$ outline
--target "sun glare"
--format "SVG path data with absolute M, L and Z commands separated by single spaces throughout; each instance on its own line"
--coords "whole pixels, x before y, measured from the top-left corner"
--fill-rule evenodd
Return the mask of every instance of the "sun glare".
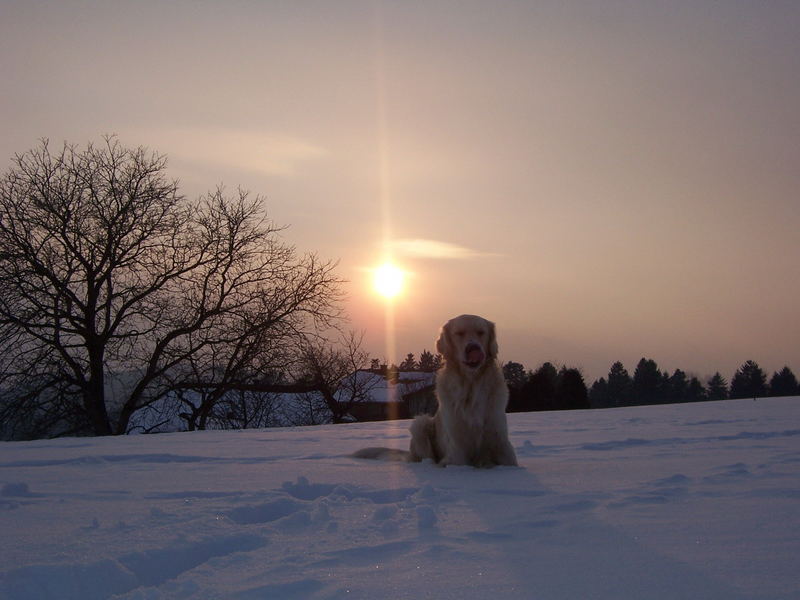
M 395 297 L 402 291 L 404 279 L 404 272 L 394 265 L 388 262 L 375 269 L 373 283 L 375 291 L 386 299 L 391 299 Z

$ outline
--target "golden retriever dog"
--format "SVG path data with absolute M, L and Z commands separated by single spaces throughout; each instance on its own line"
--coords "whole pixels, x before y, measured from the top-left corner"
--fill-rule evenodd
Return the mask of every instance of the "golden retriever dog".
M 472 315 L 462 315 L 448 321 L 442 328 L 436 347 L 445 360 L 444 366 L 437 372 L 436 383 L 438 410 L 434 416 L 426 415 L 417 416 L 410 427 L 412 437 L 409 451 L 383 448 L 367 448 L 357 451 L 353 456 L 360 458 L 409 461 L 417 462 L 428 459 L 440 465 L 469 465 L 477 467 L 491 467 L 497 465 L 517 465 L 515 453 L 509 441 L 505 411 L 508 399 L 508 391 L 501 367 L 497 361 L 498 348 L 494 324 L 484 318 Z
M 410 461 L 429 459 L 440 465 L 471 465 L 477 467 L 489 467 L 497 465 L 517 465 L 515 453 L 509 441 L 505 411 L 508 399 L 508 389 L 500 366 L 497 361 L 498 347 L 494 323 L 475 315 L 461 315 L 450 320 L 442 328 L 436 347 L 445 360 L 444 367 L 437 373 L 436 390 L 438 409 L 434 416 L 424 415 L 416 417 L 411 426 Z

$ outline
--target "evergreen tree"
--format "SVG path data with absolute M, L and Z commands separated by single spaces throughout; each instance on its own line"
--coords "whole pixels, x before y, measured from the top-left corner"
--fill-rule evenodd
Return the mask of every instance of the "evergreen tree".
M 590 408 L 587 388 L 582 375 L 578 369 L 562 367 L 558 374 L 558 377 L 554 394 L 554 405 L 556 409 L 564 409 L 568 410 L 577 409 L 586 409 Z
M 769 396 L 787 396 L 800 395 L 800 390 L 796 377 L 788 366 L 784 366 L 780 372 L 775 372 L 772 377 L 769 384 Z
M 707 400 L 722 400 L 727 399 L 729 394 L 727 381 L 725 379 L 719 372 L 716 372 L 708 382 L 707 395 Z
M 554 405 L 555 391 L 558 378 L 558 372 L 553 364 L 549 362 L 545 362 L 542 366 L 529 376 L 522 389 L 522 403 L 526 410 L 551 410 Z
M 525 383 L 527 376 L 524 366 L 518 362 L 508 361 L 502 367 L 505 380 L 510 390 L 511 389 L 521 389 Z
M 621 362 L 617 361 L 611 366 L 608 377 L 607 390 L 608 406 L 625 406 L 631 404 L 632 385 L 632 381 L 627 371 Z
M 524 394 L 524 388 L 530 373 L 525 371 L 524 367 L 519 363 L 511 361 L 503 365 L 504 378 L 509 390 L 509 396 L 507 412 L 521 412 L 531 410 L 531 407 L 526 404 Z
M 685 400 L 688 402 L 699 402 L 707 399 L 706 390 L 697 377 L 693 376 L 689 381 L 687 388 L 687 392 Z
M 399 366 L 399 370 L 407 372 L 417 370 L 417 363 L 413 353 L 409 353 Z
M 688 400 L 689 384 L 685 372 L 677 368 L 671 377 L 668 378 L 668 392 L 666 400 L 670 402 L 684 402 Z
M 608 388 L 608 384 L 605 379 L 602 377 L 593 383 L 589 392 L 589 399 L 591 408 L 605 408 L 609 406 Z
M 655 361 L 651 359 L 642 358 L 639 362 L 634 373 L 633 382 L 633 401 L 637 404 L 653 404 L 661 401 L 663 397 L 663 377 Z
M 670 391 L 671 387 L 670 382 L 670 376 L 668 372 L 664 371 L 661 375 L 661 383 L 658 389 L 655 401 L 659 403 L 670 402 L 674 401 L 670 397 Z
M 418 370 L 425 372 L 433 372 L 437 370 L 436 358 L 429 350 L 424 350 L 420 355 L 418 366 Z
M 763 397 L 767 395 L 766 375 L 755 361 L 748 360 L 738 369 L 733 378 L 731 383 L 730 394 L 730 399 L 741 398 L 750 398 Z

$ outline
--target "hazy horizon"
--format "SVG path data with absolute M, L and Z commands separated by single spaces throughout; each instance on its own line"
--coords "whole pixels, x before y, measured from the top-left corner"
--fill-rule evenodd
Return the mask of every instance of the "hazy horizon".
M 729 380 L 741 363 L 753 359 L 770 375 L 785 365 L 800 370 L 800 267 L 800 168 L 800 3 L 629 2 L 366 2 L 99 3 L 70 1 L 0 2 L 3 135 L 0 140 L 0 166 L 5 173 L 14 154 L 35 147 L 39 138 L 82 144 L 115 133 L 123 145 L 145 145 L 169 156 L 168 174 L 179 179 L 184 194 L 194 197 L 222 183 L 264 195 L 270 218 L 291 227 L 282 236 L 300 250 L 339 260 L 354 329 L 366 329 L 366 347 L 374 357 L 400 360 L 409 352 L 433 350 L 439 326 L 451 316 L 474 312 L 497 322 L 501 357 L 534 369 L 545 361 L 580 367 L 590 384 L 619 359 L 632 374 L 640 357 L 653 358 L 664 371 L 679 368 L 703 378 L 718 371 Z M 394 302 L 394 351 L 386 347 L 386 303 L 370 290 L 369 274 L 388 253 L 409 274 L 406 291 Z

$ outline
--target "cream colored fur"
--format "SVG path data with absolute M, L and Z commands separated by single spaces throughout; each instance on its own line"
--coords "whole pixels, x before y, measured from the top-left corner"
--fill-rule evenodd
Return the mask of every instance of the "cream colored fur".
M 410 461 L 430 459 L 441 465 L 470 465 L 478 467 L 489 467 L 497 465 L 517 465 L 516 455 L 508 439 L 505 409 L 508 401 L 508 391 L 501 368 L 497 361 L 497 344 L 494 323 L 475 315 L 462 315 L 447 322 L 443 327 L 436 348 L 446 361 L 444 367 L 437 373 L 436 392 L 439 406 L 435 416 L 418 416 L 411 425 Z

